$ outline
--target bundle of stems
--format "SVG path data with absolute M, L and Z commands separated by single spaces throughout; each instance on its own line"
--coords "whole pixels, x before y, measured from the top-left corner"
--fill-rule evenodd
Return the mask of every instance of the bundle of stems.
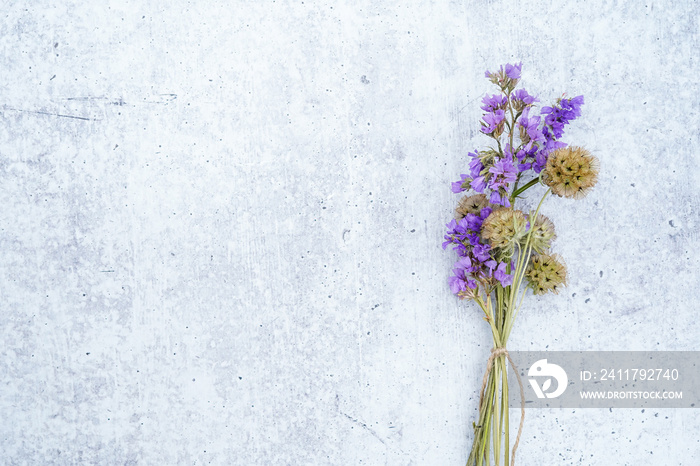
M 510 450 L 509 402 L 509 393 L 507 363 L 507 352 L 492 351 L 492 355 L 489 359 L 487 365 L 486 382 L 481 391 L 480 396 L 478 421 L 474 425 L 474 439 L 467 466 L 491 465 L 491 450 L 495 466 L 502 464 L 509 465 L 510 460 L 514 461 L 525 411 L 521 409 L 521 421 L 512 452 Z M 512 284 L 505 287 L 496 284 L 493 292 L 485 295 L 477 295 L 474 299 L 484 313 L 484 319 L 490 324 L 494 350 L 505 348 L 528 287 L 522 287 L 526 268 L 532 254 L 532 233 L 535 229 L 530 229 L 523 247 L 518 245 Z M 529 221 L 532 226 L 544 200 L 551 190 L 547 190 L 540 201 L 536 211 L 530 213 Z M 514 205 L 516 195 L 511 199 Z

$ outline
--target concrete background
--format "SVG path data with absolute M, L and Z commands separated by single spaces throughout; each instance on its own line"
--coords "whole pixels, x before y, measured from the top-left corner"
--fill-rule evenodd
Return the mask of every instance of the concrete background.
M 0 15 L 0 451 L 1 464 L 462 465 L 466 459 L 479 386 L 490 346 L 488 329 L 474 305 L 454 299 L 446 283 L 454 256 L 439 247 L 456 198 L 449 186 L 464 171 L 467 152 L 487 144 L 478 131 L 480 97 L 494 90 L 482 74 L 506 62 L 523 61 L 523 85 L 547 103 L 563 93 L 586 96 L 582 118 L 570 126 L 565 141 L 586 146 L 602 160 L 600 183 L 590 196 L 580 202 L 552 199 L 543 208 L 559 227 L 556 248 L 569 264 L 570 285 L 563 295 L 527 298 L 508 346 L 523 350 L 700 350 L 698 307 L 698 123 L 699 119 L 698 6 L 695 2 L 590 1 L 577 3 L 494 1 L 330 2 L 263 1 L 5 2 Z M 700 417 L 697 410 L 529 410 L 518 465 L 695 465 L 700 457 Z

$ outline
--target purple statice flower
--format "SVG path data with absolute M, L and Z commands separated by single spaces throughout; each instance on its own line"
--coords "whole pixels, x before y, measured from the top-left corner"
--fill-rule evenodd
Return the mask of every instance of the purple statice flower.
M 459 221 L 453 220 L 447 224 L 447 233 L 443 245 L 443 249 L 452 244 L 460 257 L 453 269 L 454 275 L 448 279 L 450 287 L 455 294 L 465 293 L 469 289 L 474 290 L 478 282 L 492 276 L 492 271 L 496 264 L 490 254 L 491 246 L 483 243 L 480 234 L 483 222 L 492 213 L 492 208 L 484 206 L 478 214 L 470 213 Z
M 563 117 L 561 109 L 549 107 L 543 107 L 542 113 L 547 115 L 545 117 L 545 122 L 550 128 L 553 135 L 555 139 L 561 138 L 564 133 L 564 128 L 568 121 Z
M 462 220 L 465 224 L 467 229 L 470 233 L 466 234 L 469 241 L 472 246 L 476 246 L 480 244 L 481 239 L 480 235 L 483 223 L 491 213 L 493 209 L 489 207 L 483 207 L 478 215 L 474 214 L 469 214 Z
M 537 97 L 529 95 L 525 89 L 516 89 L 511 95 L 511 99 L 516 106 L 516 109 L 519 105 L 523 107 L 531 105 L 540 100 Z
M 497 72 L 486 71 L 485 76 L 493 83 L 499 86 L 503 90 L 512 91 L 520 78 L 521 75 L 522 63 L 515 64 L 505 64 L 505 71 L 503 64 Z
M 517 159 L 519 163 L 526 163 L 528 158 L 534 158 L 536 153 L 539 149 L 538 145 L 533 145 L 528 148 L 521 148 L 516 155 L 516 159 Z
M 495 132 L 505 119 L 505 114 L 504 110 L 500 109 L 490 113 L 488 113 L 483 116 L 483 121 L 481 131 L 486 134 L 491 134 Z
M 501 262 L 495 270 L 493 274 L 494 278 L 500 282 L 503 287 L 505 287 L 512 284 L 513 280 L 512 274 L 506 274 L 506 262 Z
M 461 174 L 461 180 L 456 182 L 452 182 L 452 192 L 455 193 L 460 193 L 466 190 L 465 183 L 468 188 L 468 184 L 466 184 L 469 178 L 466 174 Z
M 484 262 L 484 264 L 487 267 L 489 276 L 490 276 L 495 267 L 496 267 L 497 263 L 495 260 L 491 259 L 488 260 Z
M 485 168 L 478 155 L 478 151 L 475 151 L 475 153 L 467 153 L 472 159 L 469 164 L 470 170 L 470 176 L 474 179 L 480 176 L 481 171 Z
M 533 145 L 529 150 L 520 149 L 516 155 L 517 160 L 519 162 L 517 166 L 519 172 L 523 172 L 532 168 L 532 162 L 527 160 L 529 157 L 533 157 L 539 147 Z
M 546 151 L 542 150 L 537 152 L 535 159 L 533 163 L 532 168 L 534 172 L 539 174 L 545 166 L 547 161 L 547 155 Z
M 583 106 L 584 100 L 583 95 L 580 95 L 570 99 L 562 99 L 560 102 L 562 109 L 568 111 L 573 112 L 573 118 L 569 117 L 568 120 L 570 121 L 581 115 L 580 108 L 582 104 Z
M 529 114 L 530 107 L 526 107 L 518 120 L 518 124 L 522 129 L 521 136 L 528 141 L 524 149 L 528 151 L 532 148 L 535 143 L 543 143 L 546 141 L 541 129 L 540 126 L 541 116 L 536 116 L 530 117 Z
M 493 209 L 489 207 L 483 207 L 478 215 L 469 213 L 461 220 L 465 225 L 467 229 L 472 231 L 476 233 L 480 233 L 482 226 L 484 220 L 489 216 Z
M 528 151 L 527 151 L 524 149 L 519 149 L 516 155 L 516 159 L 521 163 L 526 159 L 528 155 Z
M 545 140 L 544 144 L 539 148 L 534 156 L 534 162 L 532 166 L 533 170 L 539 174 L 546 164 L 548 156 L 550 153 L 557 149 L 563 148 L 567 146 L 567 144 L 556 140 L 556 139 L 550 128 L 546 124 L 542 128 L 542 133 Z
M 477 285 L 475 280 L 467 278 L 467 274 L 474 271 L 474 267 L 472 267 L 471 260 L 467 257 L 462 257 L 455 265 L 453 270 L 454 276 L 449 277 L 448 282 L 452 292 L 455 294 L 466 291 L 468 287 L 470 289 L 475 289 Z
M 458 221 L 454 219 L 446 224 L 447 230 L 442 246 L 444 250 L 450 244 L 454 244 L 453 249 L 461 256 L 466 256 L 470 247 L 479 246 L 481 242 L 480 234 L 483 222 L 488 217 L 493 210 L 489 207 L 483 207 L 478 215 L 471 213 Z
M 553 138 L 546 138 L 546 141 L 544 146 L 542 152 L 545 152 L 547 155 L 557 149 L 563 148 L 567 146 L 567 144 L 557 140 Z
M 493 82 L 496 83 L 500 77 L 499 75 L 502 74 L 503 70 L 503 66 L 502 65 L 499 72 L 495 72 L 485 71 L 485 77 L 489 79 Z
M 455 244 L 455 247 L 452 249 L 458 250 L 458 254 L 461 245 L 463 250 L 464 247 L 459 240 L 459 236 L 463 234 L 460 229 L 458 224 L 456 220 L 452 219 L 447 225 L 447 231 L 444 237 L 445 240 L 442 244 L 443 251 L 450 244 Z
M 545 115 L 545 123 L 550 127 L 555 138 L 558 139 L 563 135 L 564 126 L 568 124 L 581 115 L 580 108 L 583 103 L 583 95 L 568 99 L 561 99 L 558 105 L 542 107 L 541 114 Z
M 510 143 L 506 142 L 503 150 L 505 159 L 508 160 L 512 160 L 513 156 L 513 152 Z
M 501 205 L 505 207 L 510 207 L 511 205 L 507 193 L 502 189 L 498 189 L 492 191 L 489 198 L 489 202 L 493 204 Z
M 479 233 L 482 227 L 483 219 L 479 216 L 472 213 L 468 213 L 464 218 L 468 229 Z
M 471 246 L 475 246 L 480 244 L 481 239 L 479 235 L 479 233 L 475 232 L 468 235 L 468 239 Z
M 526 163 L 522 163 L 518 164 L 518 168 L 519 172 L 524 172 L 533 168 L 533 163 L 531 162 L 524 162 Z
M 584 102 L 584 97 L 582 95 L 569 99 L 560 99 L 559 103 L 549 107 L 543 107 L 540 114 L 545 115 L 542 131 L 545 140 L 543 145 L 537 153 L 533 165 L 533 170 L 539 174 L 546 164 L 547 159 L 549 154 L 555 150 L 566 147 L 565 143 L 558 141 L 563 135 L 565 126 L 578 117 L 581 113 L 581 107 Z
M 509 158 L 505 158 L 501 159 L 497 159 L 489 170 L 489 172 L 493 175 L 489 181 L 488 187 L 493 190 L 497 190 L 499 188 L 507 188 L 507 185 L 516 181 L 517 177 L 517 170 Z
M 480 262 L 485 262 L 492 258 L 489 253 L 491 247 L 487 244 L 479 244 L 474 247 L 473 252 L 474 257 Z
M 499 109 L 504 109 L 507 104 L 507 99 L 504 95 L 500 94 L 496 94 L 489 96 L 485 96 L 482 100 L 483 106 L 482 104 L 481 109 L 487 112 L 493 112 Z
M 472 266 L 471 259 L 468 257 L 463 257 L 458 260 L 454 265 L 455 265 L 455 269 L 467 270 L 469 272 L 473 271 L 472 270 Z
M 489 170 L 492 176 L 489 181 L 488 186 L 492 191 L 489 199 L 491 203 L 509 207 L 510 203 L 508 198 L 507 191 L 508 184 L 515 182 L 517 178 L 518 169 L 513 165 L 512 157 L 501 159 L 497 159 Z
M 527 163 L 523 163 L 528 154 L 527 150 L 520 148 L 514 158 L 510 144 L 506 142 L 504 149 L 504 154 L 508 160 L 518 161 L 519 163 L 515 165 L 518 173 L 526 170 L 530 168 Z M 537 147 L 533 145 L 533 148 L 529 149 L 529 151 L 533 152 L 537 150 Z
M 477 285 L 476 281 L 472 279 L 468 279 L 465 275 L 463 270 L 459 270 L 463 273 L 460 275 L 451 276 L 448 280 L 449 285 L 451 290 L 454 294 L 458 294 L 467 291 L 467 288 L 472 289 L 476 289 Z
M 448 278 L 448 283 L 453 294 L 458 294 L 465 291 L 467 287 L 466 282 L 464 275 L 460 276 L 459 275 L 455 275 Z
M 518 80 L 521 76 L 522 62 L 519 63 L 514 65 L 508 64 L 505 65 L 505 70 L 506 76 L 513 80 Z
M 458 222 L 453 219 L 446 225 L 448 229 L 447 233 L 445 236 L 446 242 L 443 243 L 443 249 L 446 248 L 447 244 L 453 243 L 457 246 L 453 249 L 460 250 L 460 246 L 464 246 L 463 244 L 468 238 L 469 234 L 468 228 L 468 224 L 464 218 Z
M 482 193 L 486 187 L 486 177 L 484 176 L 478 176 L 472 180 L 471 185 L 472 189 L 477 192 Z

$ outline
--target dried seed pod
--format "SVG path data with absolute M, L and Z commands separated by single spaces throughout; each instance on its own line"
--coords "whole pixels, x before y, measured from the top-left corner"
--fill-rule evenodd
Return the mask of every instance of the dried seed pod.
M 551 189 L 553 193 L 561 197 L 579 199 L 585 196 L 597 182 L 599 167 L 598 159 L 581 147 L 568 147 L 562 149 L 558 149 L 550 154 L 542 174 L 542 179 Z
M 544 215 L 538 214 L 537 218 L 536 218 L 531 238 L 531 244 L 534 251 L 539 254 L 545 253 L 550 247 L 552 242 L 556 237 L 555 229 L 554 225 L 550 219 Z M 521 240 L 521 245 L 524 245 L 526 237 Z
M 543 254 L 533 256 L 526 270 L 526 277 L 535 295 L 541 295 L 550 292 L 558 294 L 559 290 L 566 285 L 566 267 L 562 259 L 556 254 Z
M 493 211 L 486 219 L 483 224 L 482 231 L 482 237 L 489 240 L 492 247 L 497 248 L 510 252 L 513 248 L 527 233 L 527 219 L 523 212 L 509 208 L 504 208 Z
M 483 194 L 476 194 L 471 196 L 464 196 L 459 200 L 458 205 L 455 210 L 455 219 L 460 220 L 470 213 L 478 216 L 483 208 L 488 206 L 489 204 L 487 197 Z

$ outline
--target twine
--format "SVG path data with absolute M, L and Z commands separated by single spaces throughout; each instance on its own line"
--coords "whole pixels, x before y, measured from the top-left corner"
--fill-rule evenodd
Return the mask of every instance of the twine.
M 493 367 L 494 361 L 498 356 L 505 355 L 512 367 L 517 379 L 520 390 L 521 406 L 521 417 L 518 431 L 512 451 L 511 460 L 511 466 L 514 466 L 515 462 L 515 455 L 521 435 L 524 423 L 525 409 L 525 405 L 524 388 L 519 373 L 508 352 L 504 346 L 499 348 L 493 348 L 487 363 L 487 368 L 483 380 L 480 392 L 480 399 L 479 406 L 481 407 L 485 390 L 487 383 L 488 377 Z

